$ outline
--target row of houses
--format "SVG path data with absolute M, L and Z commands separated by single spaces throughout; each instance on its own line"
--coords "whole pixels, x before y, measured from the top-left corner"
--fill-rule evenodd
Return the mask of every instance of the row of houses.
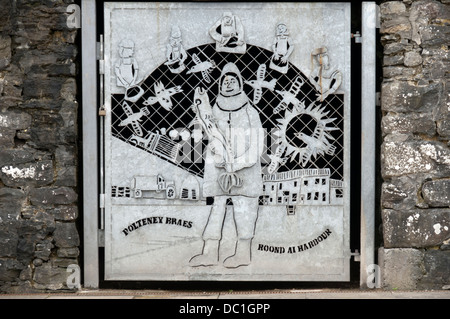
M 326 168 L 324 169 L 302 169 L 263 175 L 263 193 L 260 199 L 260 205 L 266 205 L 338 205 L 343 204 L 343 181 L 332 179 L 330 177 L 330 169 Z

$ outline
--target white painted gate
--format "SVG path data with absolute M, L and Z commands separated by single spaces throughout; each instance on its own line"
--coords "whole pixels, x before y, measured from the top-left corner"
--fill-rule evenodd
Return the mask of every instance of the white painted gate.
M 348 281 L 350 277 L 350 187 L 349 153 L 350 147 L 350 3 L 154 3 L 108 2 L 104 7 L 105 91 L 105 280 L 201 280 Z

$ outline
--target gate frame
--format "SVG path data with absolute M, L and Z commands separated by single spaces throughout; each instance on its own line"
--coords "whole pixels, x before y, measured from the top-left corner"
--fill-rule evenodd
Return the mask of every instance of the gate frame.
M 81 0 L 81 19 L 82 86 L 82 118 L 83 204 L 83 249 L 84 271 L 83 275 L 85 288 L 99 288 L 99 267 L 99 215 L 100 209 L 99 174 L 100 170 L 99 163 L 98 122 L 98 112 L 99 104 L 98 100 L 97 43 L 97 16 L 95 0 Z M 361 131 L 361 172 L 360 249 L 360 288 L 368 288 L 370 275 L 367 271 L 375 262 L 375 192 L 376 116 L 376 41 L 377 7 L 375 1 L 363 1 L 361 13 L 362 22 L 361 39 L 362 46 L 361 81 L 361 127 L 365 129 Z

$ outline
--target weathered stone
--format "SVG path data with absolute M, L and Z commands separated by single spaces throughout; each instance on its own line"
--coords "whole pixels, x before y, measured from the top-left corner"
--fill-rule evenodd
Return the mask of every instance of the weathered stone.
M 450 174 L 450 151 L 443 143 L 409 140 L 401 135 L 397 135 L 395 140 L 393 135 L 388 135 L 381 147 L 382 175 L 385 179 L 390 177 L 410 174 L 429 173 L 444 177 Z
M 390 290 L 396 289 L 404 290 L 417 289 L 417 282 L 422 278 L 423 274 L 422 268 L 423 252 L 419 250 L 410 248 L 396 249 L 392 249 L 380 248 L 378 252 L 379 260 L 379 264 L 381 268 L 381 284 L 382 288 Z
M 445 79 L 450 67 L 450 56 L 448 46 L 441 46 L 437 48 L 427 48 L 423 49 L 422 53 L 423 63 L 423 75 L 428 79 L 434 80 L 439 79 Z
M 77 199 L 77 195 L 74 190 L 68 187 L 42 187 L 44 188 L 34 189 L 30 191 L 30 199 L 33 205 L 65 205 L 74 203 Z
M 46 261 L 48 260 L 52 250 L 53 246 L 52 241 L 51 239 L 46 239 L 42 241 L 37 243 L 35 247 L 35 251 L 34 256 L 38 258 L 44 260 L 42 261 Z
M 409 210 L 414 209 L 417 207 L 426 207 L 427 205 L 419 195 L 423 182 L 427 177 L 419 174 L 417 175 L 406 175 L 392 178 L 388 181 L 386 181 L 382 184 L 381 199 L 382 207 L 398 210 Z
M 31 150 L 21 149 L 3 149 L 5 150 L 0 150 L 0 167 L 2 167 L 6 165 L 19 164 L 23 164 L 34 160 L 34 158 L 33 154 Z
M 16 257 L 17 255 L 16 248 L 18 244 L 18 235 L 15 229 L 10 228 L 3 226 L 1 222 L 0 225 L 0 258 L 3 257 Z
M 42 186 L 47 185 L 53 182 L 54 173 L 53 162 L 48 160 L 29 164 L 20 164 L 15 166 L 11 165 L 6 165 L 0 168 L 0 180 L 6 185 L 12 187 L 19 187 L 24 185 L 35 186 Z
M 78 247 L 80 243 L 80 239 L 78 233 L 75 223 L 60 222 L 56 222 L 56 227 L 55 231 L 53 235 L 56 246 L 60 248 Z
M 393 14 L 399 14 L 406 13 L 406 8 L 405 4 L 399 1 L 387 1 L 389 2 L 385 2 L 380 5 L 380 12 L 383 16 Z
M 383 111 L 402 112 L 423 112 L 430 111 L 439 106 L 441 99 L 443 88 L 441 83 L 433 83 L 429 85 L 417 85 L 404 81 L 394 81 L 390 82 L 386 82 L 382 84 L 382 93 L 381 97 L 382 107 Z
M 396 55 L 384 56 L 383 61 L 383 65 L 386 66 L 400 65 L 404 63 L 404 60 L 405 58 L 403 54 L 400 54 Z
M 401 42 L 393 42 L 391 43 L 387 43 L 384 47 L 384 55 L 401 54 L 412 49 L 412 45 L 400 43 Z
M 21 263 L 16 260 L 8 258 L 0 258 L 0 282 L 3 281 L 9 281 L 13 282 L 19 275 L 21 271 L 24 267 Z
M 31 138 L 28 144 L 32 146 L 37 148 L 42 149 L 54 150 L 61 142 L 60 137 L 60 132 L 63 122 L 61 116 L 52 112 L 40 112 L 33 114 L 33 125 L 30 129 Z
M 444 46 L 450 44 L 450 28 L 447 26 L 430 25 L 422 28 L 420 32 L 422 39 L 422 47 L 435 46 Z M 439 36 L 435 35 L 439 34 Z
M 75 187 L 77 184 L 77 168 L 74 166 L 69 166 L 67 167 L 58 167 L 57 170 L 57 175 L 55 181 L 55 186 L 64 186 Z
M 42 289 L 57 290 L 67 288 L 66 283 L 67 279 L 70 274 L 66 270 L 65 268 L 55 267 L 45 262 L 42 266 L 35 268 L 33 279 L 36 287 Z
M 10 64 L 11 60 L 11 37 L 7 36 L 4 36 L 0 34 L 0 70 L 5 69 Z
M 431 136 L 435 135 L 436 131 L 436 125 L 432 118 L 432 114 L 422 113 L 409 113 L 405 114 L 387 114 L 382 118 L 381 127 L 384 135 L 389 134 L 396 133 L 405 134 L 409 133 L 418 134 L 425 134 Z
M 76 247 L 71 247 L 67 248 L 58 248 L 57 252 L 57 256 L 63 258 L 76 258 L 79 256 L 80 252 L 78 248 Z
M 28 98 L 40 99 L 45 98 L 54 99 L 58 99 L 60 96 L 60 92 L 62 88 L 64 82 L 64 78 L 54 77 L 50 77 L 42 75 L 33 75 L 25 78 L 24 82 L 23 95 Z
M 408 39 L 412 38 L 411 37 L 411 24 L 409 20 L 406 16 L 393 16 L 395 17 L 390 17 L 386 19 L 383 19 L 381 24 L 380 31 L 381 34 L 397 34 L 403 38 Z
M 51 211 L 56 221 L 76 221 L 78 217 L 78 210 L 77 206 L 59 206 L 61 207 L 57 207 Z
M 8 111 L 4 112 L 0 112 L 0 127 L 7 128 L 13 130 L 26 129 L 30 127 L 31 123 L 31 117 L 28 113 L 22 112 L 21 113 L 17 112 L 11 112 Z
M 422 195 L 426 203 L 432 207 L 450 207 L 450 179 L 443 179 L 441 180 L 429 181 L 424 184 L 422 188 Z
M 382 211 L 384 247 L 389 248 L 410 248 L 408 247 L 423 248 L 437 246 L 450 236 L 450 209 L 428 209 L 426 210 L 416 209 L 408 211 L 399 211 L 387 209 Z
M 450 251 L 428 250 L 424 251 L 423 260 L 423 270 L 425 273 L 419 281 L 417 285 L 417 289 L 441 289 L 450 282 L 450 273 L 449 269 L 450 261 Z
M 408 67 L 413 67 L 418 66 L 422 64 L 422 57 L 418 52 L 410 51 L 411 52 L 406 52 L 404 58 L 404 65 Z
M 0 188 L 0 225 L 16 227 L 19 219 L 22 206 L 25 202 L 26 196 L 22 190 L 3 187 L 4 188 Z
M 411 24 L 411 36 L 413 41 L 420 45 L 422 44 L 423 32 L 424 28 L 428 27 L 428 26 L 432 20 L 438 17 L 441 10 L 441 4 L 437 1 L 432 1 L 426 0 L 424 1 L 414 1 L 411 6 L 409 20 Z

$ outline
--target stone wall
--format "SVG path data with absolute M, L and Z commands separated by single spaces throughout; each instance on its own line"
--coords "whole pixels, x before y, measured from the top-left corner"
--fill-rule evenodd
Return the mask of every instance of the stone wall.
M 450 41 L 450 1 L 424 0 L 417 1 L 406 0 L 402 1 L 388 1 L 381 3 L 381 39 L 384 49 L 382 90 L 381 94 L 382 118 L 381 172 L 383 180 L 381 195 L 381 211 L 383 234 L 383 246 L 379 251 L 379 262 L 382 269 L 383 287 L 389 289 L 439 289 L 450 284 L 450 207 L 450 73 L 449 45 Z
M 36 289 L 66 289 L 67 265 L 78 264 L 80 239 L 76 225 L 78 214 L 77 204 L 78 138 L 78 112 L 76 79 L 78 48 L 76 44 L 77 30 L 68 28 L 66 8 L 71 1 L 55 0 L 0 0 L 0 23 L 0 291 L 15 292 Z

